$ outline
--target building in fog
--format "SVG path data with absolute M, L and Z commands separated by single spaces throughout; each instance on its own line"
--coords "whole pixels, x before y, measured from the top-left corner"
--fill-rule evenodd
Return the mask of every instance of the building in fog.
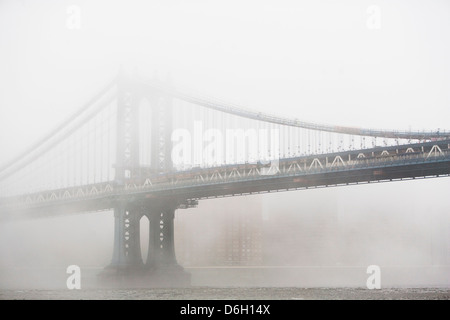
M 265 266 L 303 266 L 334 265 L 340 258 L 340 231 L 339 218 L 336 211 L 337 199 L 332 196 L 324 198 L 314 190 L 275 194 L 264 202 L 263 258 Z
M 298 205 L 292 205 L 292 193 L 289 202 L 279 202 L 275 197 L 272 201 L 261 196 L 239 197 L 213 200 L 200 202 L 198 208 L 183 210 L 178 210 L 175 222 L 175 235 L 176 253 L 179 263 L 185 266 L 266 266 L 335 265 L 341 258 L 341 248 L 339 220 L 336 210 L 336 199 L 330 199 L 322 201 L 311 194 L 303 193 L 297 193 L 295 199 L 299 201 Z
M 439 211 L 428 201 L 417 204 L 398 201 L 381 201 L 367 202 L 365 194 L 373 190 L 373 186 L 359 186 L 354 188 L 311 190 L 288 193 L 269 194 L 258 196 L 238 197 L 201 201 L 197 209 L 178 210 L 175 222 L 176 252 L 178 261 L 185 266 L 367 266 L 373 264 L 384 266 L 411 266 L 428 265 L 441 266 L 450 264 L 449 216 Z M 396 188 L 395 184 L 386 184 L 382 186 Z M 348 192 L 357 193 L 362 200 Z
M 176 252 L 179 263 L 185 266 L 245 266 L 262 264 L 262 231 L 263 227 L 261 203 L 260 199 L 255 197 L 246 198 L 244 204 L 242 196 L 237 198 L 218 199 L 201 202 L 198 208 L 178 211 L 175 222 Z

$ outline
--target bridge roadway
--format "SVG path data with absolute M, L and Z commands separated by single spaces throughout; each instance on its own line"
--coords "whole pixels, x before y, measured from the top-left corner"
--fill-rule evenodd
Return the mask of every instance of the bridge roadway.
M 450 175 L 450 139 L 444 140 L 413 144 L 346 151 L 334 153 L 279 159 L 278 166 L 267 164 L 253 164 L 249 163 L 205 168 L 199 168 L 156 175 L 149 173 L 146 168 L 135 168 L 132 179 L 125 179 L 124 183 L 108 182 L 41 192 L 0 199 L 0 220 L 44 217 L 68 214 L 108 210 L 112 209 L 119 203 L 133 203 L 134 207 L 147 207 L 157 203 L 169 203 L 179 208 L 194 206 L 200 199 L 302 189 L 410 179 L 446 176 Z

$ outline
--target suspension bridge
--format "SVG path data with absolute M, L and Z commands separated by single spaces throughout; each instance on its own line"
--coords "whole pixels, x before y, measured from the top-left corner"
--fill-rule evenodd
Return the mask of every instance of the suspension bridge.
M 185 277 L 183 270 L 177 263 L 174 246 L 174 216 L 176 210 L 193 207 L 202 199 L 314 188 L 449 176 L 450 170 L 450 131 L 403 131 L 356 128 L 313 123 L 263 113 L 198 94 L 189 93 L 164 82 L 127 75 L 121 72 L 81 108 L 49 134 L 0 169 L 0 221 L 24 219 L 113 210 L 115 219 L 113 257 L 108 269 L 129 273 L 141 270 L 160 272 L 167 270 Z M 147 261 L 142 261 L 139 228 L 140 219 L 145 215 L 150 220 Z

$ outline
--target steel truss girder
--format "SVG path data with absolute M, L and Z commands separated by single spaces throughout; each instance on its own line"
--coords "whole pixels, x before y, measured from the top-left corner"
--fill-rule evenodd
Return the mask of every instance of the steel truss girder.
M 186 171 L 170 173 L 165 181 L 153 181 L 151 176 L 138 179 L 128 179 L 123 186 L 111 183 L 104 183 L 43 192 L 3 199 L 0 203 L 0 207 L 13 210 L 30 209 L 34 207 L 45 206 L 73 201 L 89 201 L 119 194 L 145 191 L 150 192 L 161 190 L 170 190 L 183 187 L 229 182 L 236 182 L 268 177 L 261 174 L 262 165 L 244 164 L 242 165 L 206 168 L 189 175 Z M 377 152 L 370 150 L 359 150 L 355 152 L 327 155 L 286 159 L 281 159 L 277 168 L 274 172 L 273 177 L 288 175 L 305 175 L 313 173 L 341 170 L 349 170 L 362 169 L 366 167 L 385 167 L 405 164 L 424 163 L 436 160 L 445 160 L 450 157 L 450 150 L 447 144 L 425 144 L 420 146 L 411 147 L 407 145 L 401 149 L 390 149 L 389 156 L 383 155 L 381 150 Z M 417 152 L 410 152 L 411 148 Z

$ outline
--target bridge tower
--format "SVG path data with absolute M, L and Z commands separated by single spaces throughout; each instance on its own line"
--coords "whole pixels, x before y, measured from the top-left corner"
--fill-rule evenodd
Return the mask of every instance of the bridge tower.
M 173 165 L 171 157 L 172 145 L 171 139 L 172 129 L 172 115 L 173 105 L 172 107 L 173 100 L 171 96 L 161 90 L 155 89 L 144 93 L 149 98 L 151 106 L 151 168 L 152 172 L 158 174 L 171 172 L 173 169 Z
M 154 199 L 142 204 L 142 208 L 149 221 L 149 241 L 147 259 L 145 263 L 146 268 L 156 275 L 157 280 L 175 283 L 175 284 L 186 283 L 190 281 L 190 277 L 177 262 L 175 254 L 174 241 L 174 225 L 175 211 L 182 205 L 186 204 L 185 200 L 169 197 L 162 199 Z M 155 89 L 141 93 L 150 100 L 151 116 L 151 164 L 150 169 L 153 174 L 164 174 L 173 171 L 173 164 L 171 156 L 172 148 L 171 134 L 173 129 L 172 126 L 173 98 L 163 90 Z
M 134 276 L 143 274 L 158 285 L 189 284 L 189 276 L 176 261 L 174 243 L 174 222 L 175 210 L 184 202 L 169 198 L 137 201 L 131 198 L 119 198 L 116 201 L 114 208 L 114 244 L 112 261 L 108 269 L 119 270 L 122 274 Z M 160 90 L 144 91 L 135 78 L 120 74 L 118 81 L 117 116 L 117 136 L 115 174 L 115 183 L 119 189 L 125 187 L 127 181 L 140 180 L 143 172 L 148 174 L 148 170 L 144 170 L 140 167 L 139 158 L 139 108 L 141 99 L 146 98 L 150 101 L 151 115 L 151 160 L 150 173 L 155 174 L 160 174 L 172 171 L 171 149 L 172 113 L 172 99 Z M 142 261 L 140 243 L 140 219 L 145 215 L 149 220 L 149 241 L 147 261 Z
M 139 113 L 138 94 L 136 86 L 132 78 L 125 76 L 121 70 L 118 79 L 117 112 L 116 161 L 115 164 L 115 183 L 118 188 L 123 188 L 127 180 L 138 178 L 139 172 Z M 141 252 L 140 247 L 140 234 L 139 229 L 140 213 L 136 205 L 125 199 L 117 199 L 114 209 L 114 238 L 113 257 L 110 267 L 119 269 L 134 268 L 142 266 Z

